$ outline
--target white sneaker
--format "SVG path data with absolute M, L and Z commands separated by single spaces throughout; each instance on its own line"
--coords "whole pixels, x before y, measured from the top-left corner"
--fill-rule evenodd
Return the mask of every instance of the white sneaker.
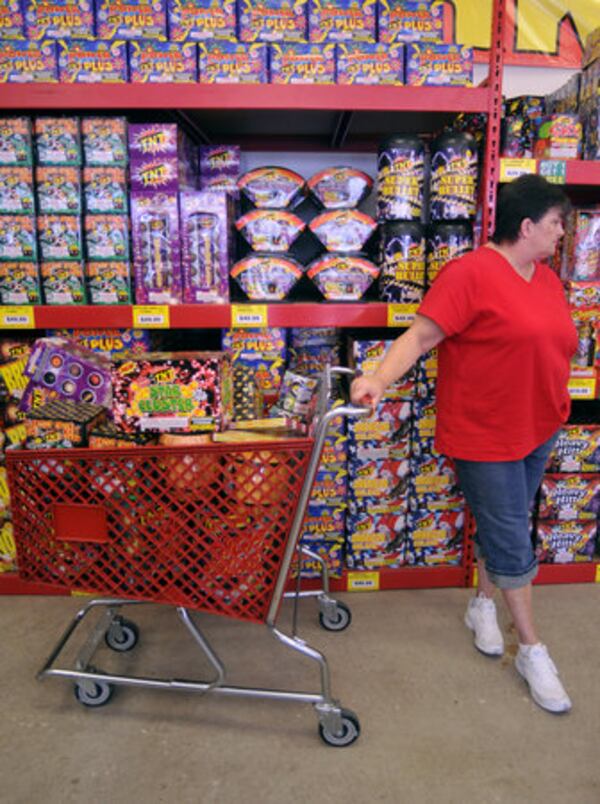
M 545 645 L 539 643 L 531 646 L 520 646 L 515 662 L 516 669 L 529 685 L 531 695 L 534 701 L 542 708 L 553 713 L 567 713 L 572 707 L 571 701 L 559 678 L 557 669 L 550 657 Z
M 504 648 L 504 641 L 497 622 L 496 607 L 493 600 L 482 595 L 470 599 L 464 620 L 466 626 L 474 632 L 474 644 L 479 651 L 489 656 L 499 656 L 503 654 Z

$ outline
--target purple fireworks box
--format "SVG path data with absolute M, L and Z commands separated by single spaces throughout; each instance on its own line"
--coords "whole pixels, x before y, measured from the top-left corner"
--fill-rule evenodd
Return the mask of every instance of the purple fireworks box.
M 59 39 L 93 39 L 95 34 L 94 25 L 93 0 L 23 0 L 23 6 L 25 21 L 25 33 L 27 38 L 31 40 L 41 40 L 46 38 Z
M 129 154 L 131 160 L 151 159 L 160 156 L 179 156 L 186 150 L 185 137 L 176 124 L 172 123 L 145 123 L 143 124 L 130 124 L 128 130 Z
M 24 39 L 24 18 L 21 0 L 4 0 L 0 5 L 0 28 L 3 40 L 12 39 Z
M 409 43 L 406 46 L 405 71 L 405 80 L 407 85 L 418 86 L 424 85 L 441 86 L 471 86 L 473 77 L 473 52 L 471 47 L 449 44 Z
M 393 44 L 353 42 L 351 43 L 339 43 L 336 47 L 336 79 L 338 84 L 348 85 L 359 84 L 373 84 L 402 85 L 404 81 L 404 48 L 402 44 Z
M 199 68 L 199 83 L 268 83 L 268 46 L 264 43 L 257 43 L 247 44 L 223 41 L 216 42 L 202 42 L 198 44 Z
M 136 83 L 177 83 L 196 82 L 198 76 L 197 53 L 197 46 L 194 42 L 182 43 L 143 40 L 129 42 L 129 55 L 130 81 Z
M 352 41 L 376 42 L 376 15 L 377 4 L 376 0 L 309 0 L 309 42 L 329 42 Z
M 207 191 L 181 194 L 180 201 L 181 256 L 183 287 L 183 299 L 185 303 L 227 302 L 229 298 L 229 265 L 231 250 L 231 221 L 233 217 L 232 201 L 226 192 Z
M 331 43 L 318 45 L 314 44 L 301 44 L 284 42 L 271 45 L 270 76 L 271 84 L 335 84 L 335 44 Z
M 180 257 L 178 199 L 176 193 L 132 192 L 131 199 L 131 217 L 136 304 L 173 304 L 180 303 L 182 298 L 182 283 Z
M 379 42 L 383 43 L 400 42 L 434 42 L 441 43 L 443 39 L 443 3 L 426 0 L 415 2 L 411 0 L 379 0 L 378 28 L 379 32 Z
M 106 40 L 133 39 L 157 39 L 166 42 L 166 0 L 95 0 L 97 33 L 97 38 Z
M 213 146 L 199 146 L 199 161 L 200 189 L 226 190 L 232 192 L 237 192 L 237 179 L 240 173 L 240 146 L 230 145 L 217 145 Z
M 127 55 L 126 42 L 122 41 L 95 41 L 91 42 L 83 41 L 68 41 L 62 40 L 57 43 L 58 51 L 59 80 L 64 83 L 126 83 L 128 79 Z
M 292 42 L 307 43 L 307 14 L 308 0 L 258 0 L 239 0 L 239 40 L 243 42 Z
M 209 39 L 225 39 L 231 41 L 236 41 L 237 16 L 236 11 L 237 4 L 236 0 L 222 0 L 218 6 L 213 0 L 168 0 L 168 19 L 169 37 L 171 41 L 176 42 L 188 41 L 197 42 Z
M 8 41 L 0 40 L 0 83 L 58 82 L 58 70 L 56 44 L 53 40 L 48 39 L 41 41 Z
M 197 162 L 195 149 L 176 124 L 131 124 L 128 130 L 129 145 L 131 190 L 136 191 L 157 191 L 176 192 L 181 189 L 195 189 L 196 184 Z

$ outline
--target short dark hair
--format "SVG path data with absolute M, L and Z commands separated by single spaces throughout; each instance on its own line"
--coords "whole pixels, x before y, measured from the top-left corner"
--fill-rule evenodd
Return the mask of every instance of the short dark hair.
M 529 217 L 536 224 L 550 209 L 559 208 L 565 217 L 572 206 L 568 197 L 561 188 L 536 174 L 525 174 L 509 183 L 502 186 L 498 194 L 496 213 L 495 230 L 491 240 L 497 244 L 504 242 L 515 243 L 518 239 L 522 221 Z

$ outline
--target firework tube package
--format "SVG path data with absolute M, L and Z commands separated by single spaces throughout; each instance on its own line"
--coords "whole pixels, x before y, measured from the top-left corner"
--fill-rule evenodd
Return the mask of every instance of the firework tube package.
M 319 43 L 353 41 L 376 42 L 377 5 L 376 0 L 309 0 L 309 41 Z
M 85 166 L 100 166 L 107 167 L 127 165 L 128 156 L 127 122 L 125 117 L 86 117 L 81 117 L 81 129 L 83 152 L 83 158 Z
M 35 207 L 34 200 L 33 170 L 28 166 L 0 166 L 0 214 L 34 214 Z
M 248 44 L 224 41 L 198 42 L 198 57 L 199 79 L 200 83 L 234 83 L 238 84 L 253 83 L 268 83 L 269 78 L 268 69 L 268 46 L 264 43 L 254 43 Z
M 280 167 L 269 166 L 254 169 L 244 174 L 238 181 L 238 188 L 253 206 L 262 209 L 282 209 L 294 206 L 303 199 L 305 191 L 305 182 L 303 177 L 293 171 Z
M 231 237 L 232 201 L 225 191 L 205 191 L 193 193 L 182 193 L 179 200 L 180 206 L 181 256 L 183 288 L 183 299 L 184 303 L 225 302 L 229 300 L 229 282 L 228 275 L 230 256 L 232 249 Z
M 264 254 L 256 253 L 245 258 L 236 263 L 230 270 L 231 275 L 250 299 L 266 301 L 275 300 L 281 300 L 287 297 L 302 275 L 303 267 L 296 261 L 273 254 Z
M 41 304 L 41 299 L 40 283 L 37 262 L 0 262 L 0 305 L 18 305 Z
M 33 142 L 31 120 L 27 117 L 5 117 L 0 119 L 0 165 L 19 166 L 31 166 L 33 162 Z
M 79 117 L 39 117 L 34 119 L 34 134 L 38 165 L 72 165 L 77 166 L 81 165 L 81 146 Z
M 30 449 L 53 448 L 70 448 L 87 446 L 89 431 L 106 420 L 106 410 L 99 405 L 78 403 L 65 400 L 55 400 L 36 408 L 29 413 L 25 419 L 26 435 L 25 448 Z
M 435 140 L 431 148 L 430 197 L 430 216 L 432 221 L 439 220 L 470 219 L 475 217 L 476 203 L 478 164 L 478 154 L 476 141 L 472 135 L 466 132 L 447 131 Z
M 79 168 L 68 166 L 40 166 L 35 168 L 37 204 L 39 213 L 58 214 L 81 214 L 82 207 L 80 173 Z
M 383 43 L 410 42 L 428 42 L 441 43 L 443 39 L 443 3 L 427 0 L 420 0 L 416 2 L 409 0 L 379 0 L 379 12 L 378 19 L 379 41 Z
M 374 181 L 365 173 L 350 167 L 340 166 L 322 170 L 312 176 L 307 183 L 307 188 L 319 204 L 326 210 L 347 209 L 356 207 L 370 194 Z
M 116 425 L 127 431 L 169 432 L 173 431 L 194 432 L 206 432 L 225 429 L 231 417 L 232 395 L 231 362 L 229 356 L 222 352 L 194 352 L 166 353 L 156 352 L 129 359 L 113 362 L 113 418 Z
M 328 301 L 352 301 L 361 299 L 367 290 L 379 274 L 379 268 L 368 260 L 354 255 L 329 253 L 315 260 L 308 268 L 307 275 L 314 283 Z
M 422 212 L 425 170 L 425 148 L 418 136 L 399 134 L 385 139 L 379 146 L 377 160 L 378 171 L 377 176 L 377 207 L 379 220 L 420 220 Z
M 550 472 L 600 472 L 600 425 L 592 425 L 576 424 L 563 426 L 550 458 Z
M 310 229 L 328 251 L 348 253 L 360 251 L 377 227 L 376 222 L 368 215 L 357 210 L 350 210 L 345 209 L 325 212 L 313 219 L 309 225 Z
M 86 263 L 85 270 L 90 304 L 131 304 L 131 292 L 130 267 L 128 261 L 118 262 L 119 261 L 95 261 Z
M 116 166 L 112 167 L 84 167 L 82 172 L 83 184 L 83 194 L 85 209 L 88 214 L 122 214 L 127 212 L 129 199 L 126 171 L 124 167 Z
M 22 4 L 21 0 L 3 0 L 0 10 L 0 29 L 2 33 L 2 39 L 7 40 L 14 39 L 21 40 L 25 38 L 24 29 L 24 17 Z
M 106 40 L 125 39 L 157 39 L 166 42 L 166 0 L 95 0 L 96 10 L 97 38 Z
M 270 83 L 277 84 L 334 84 L 336 72 L 335 47 L 333 43 L 319 45 L 313 44 L 303 44 L 283 42 L 270 45 Z
M 136 304 L 173 304 L 181 302 L 182 288 L 180 257 L 178 200 L 177 195 L 165 193 L 137 193 L 131 195 L 131 218 Z
M 253 251 L 286 253 L 304 229 L 306 224 L 298 216 L 284 210 L 262 209 L 256 209 L 247 213 L 236 221 L 235 226 L 249 244 Z
M 83 257 L 83 247 L 80 221 L 78 217 L 70 215 L 43 214 L 37 217 L 37 225 L 40 253 L 40 260 L 45 261 L 64 261 L 68 260 L 81 261 Z
M 237 193 L 237 181 L 240 170 L 240 147 L 235 145 L 216 145 L 212 146 L 200 146 L 199 155 L 200 189 L 206 189 L 225 190 L 234 194 Z
M 347 85 L 404 85 L 404 48 L 402 44 L 394 44 L 355 42 L 350 43 L 341 42 L 336 45 L 336 80 L 338 84 Z
M 473 53 L 472 48 L 464 46 L 451 44 L 433 44 L 409 43 L 406 45 L 405 76 L 406 84 L 410 86 L 471 86 L 473 78 Z
M 197 42 L 205 40 L 223 39 L 235 42 L 237 21 L 236 8 L 236 0 L 222 0 L 218 4 L 211 0 L 168 0 L 168 27 L 170 40 L 174 42 Z
M 129 42 L 128 51 L 129 55 L 130 81 L 134 83 L 185 83 L 196 82 L 198 78 L 197 51 L 196 44 L 192 42 L 180 43 L 144 40 Z
M 426 249 L 426 276 L 428 286 L 432 283 L 441 269 L 449 260 L 457 258 L 473 249 L 473 234 L 471 225 L 466 222 L 449 223 L 440 222 L 431 225 L 427 234 Z
M 539 519 L 564 520 L 596 520 L 600 509 L 600 474 L 596 473 L 588 474 L 548 474 L 543 477 L 541 488 L 539 514 Z
M 384 301 L 405 304 L 416 304 L 422 299 L 425 286 L 425 241 L 422 227 L 418 222 L 386 221 L 381 227 L 380 256 L 380 296 Z
M 598 527 L 596 522 L 569 521 L 559 522 L 552 522 L 540 521 L 537 525 L 537 546 L 539 553 L 539 560 L 545 563 L 561 563 L 588 562 L 593 560 Z
M 34 41 L 4 40 L 0 39 L 0 83 L 26 83 L 35 82 L 54 83 L 58 82 L 58 67 L 56 45 L 54 40 Z
M 41 262 L 40 267 L 41 280 L 44 300 L 46 305 L 61 305 L 86 304 L 85 280 L 82 262 L 70 261 L 53 261 L 51 262 Z
M 290 42 L 303 43 L 307 42 L 307 14 L 308 0 L 266 0 L 262 2 L 258 0 L 238 0 L 239 29 L 238 33 L 240 42 Z
M 62 40 L 57 43 L 59 77 L 60 83 L 126 83 L 128 79 L 128 66 L 126 42 L 122 41 L 105 42 L 101 41 L 88 42 L 82 41 L 66 41 Z

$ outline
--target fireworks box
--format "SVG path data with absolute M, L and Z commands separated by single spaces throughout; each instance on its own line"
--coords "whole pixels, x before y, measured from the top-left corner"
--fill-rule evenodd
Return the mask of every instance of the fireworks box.
M 86 212 L 90 214 L 123 214 L 127 212 L 129 195 L 126 173 L 126 168 L 121 166 L 98 167 L 91 166 L 83 168 L 83 195 Z
M 323 541 L 310 541 L 306 543 L 307 548 L 324 560 L 327 567 L 329 576 L 334 578 L 341 577 L 344 567 L 344 547 L 342 542 Z M 319 561 L 311 557 L 300 554 L 301 570 L 301 577 L 308 578 L 322 578 L 322 573 L 321 565 Z M 297 566 L 292 565 L 291 577 L 297 576 Z
M 97 32 L 97 38 L 106 40 L 125 39 L 157 39 L 166 42 L 166 0 L 95 0 Z
M 404 85 L 404 49 L 402 44 L 393 44 L 357 42 L 348 43 L 343 42 L 336 45 L 336 80 L 338 84 L 349 85 L 361 84 L 366 85 Z
M 406 542 L 406 559 L 408 564 L 423 566 L 456 565 L 460 563 L 462 556 L 462 549 L 464 518 L 464 511 L 425 511 L 409 512 L 408 523 L 408 529 L 409 535 Z
M 33 214 L 35 209 L 34 202 L 33 177 L 31 166 L 0 166 L 0 214 Z
M 231 417 L 232 395 L 231 366 L 229 356 L 222 352 L 198 352 L 164 353 L 156 352 L 129 359 L 113 361 L 113 418 L 116 425 L 127 431 L 158 432 L 171 431 L 202 432 L 224 429 Z
M 150 351 L 152 338 L 149 331 L 138 329 L 91 329 L 85 330 L 65 329 L 63 330 L 49 330 L 48 337 L 57 337 L 68 338 L 84 348 L 94 352 L 99 352 L 110 358 L 127 355 L 144 353 Z
M 84 164 L 88 166 L 126 166 L 128 159 L 127 120 L 123 117 L 86 117 L 81 118 L 81 130 L 83 145 Z
M 12 336 L 8 337 L 0 338 L 0 365 L 13 361 L 28 357 L 31 348 L 32 338 L 27 336 L 16 337 Z
M 62 40 L 57 43 L 59 79 L 61 83 L 126 83 L 129 77 L 127 51 L 127 43 L 123 41 L 66 41 Z
M 384 43 L 413 42 L 430 42 L 441 43 L 443 39 L 443 3 L 424 0 L 417 2 L 410 0 L 379 0 L 379 14 L 378 18 L 379 41 Z
M 85 270 L 90 304 L 131 304 L 131 290 L 130 267 L 129 262 L 108 261 L 110 262 L 96 261 L 86 263 Z
M 233 216 L 232 202 L 227 193 L 219 190 L 193 193 L 182 193 L 179 198 L 181 239 L 181 256 L 183 287 L 183 302 L 188 303 L 225 302 L 229 300 L 229 265 L 232 248 L 230 224 Z
M 268 83 L 269 78 L 268 67 L 268 46 L 264 43 L 254 43 L 248 44 L 224 41 L 210 41 L 198 43 L 199 82 L 204 83 Z
M 301 44 L 294 42 L 273 43 L 270 48 L 270 82 L 274 84 L 334 84 L 336 79 L 335 44 Z
M 222 0 L 218 5 L 212 0 L 168 0 L 168 19 L 169 39 L 174 42 L 181 42 L 185 41 L 196 42 L 217 39 L 236 40 L 237 15 L 236 10 L 237 5 L 236 0 Z
M 248 328 L 224 330 L 222 340 L 222 348 L 230 354 L 234 368 L 242 366 L 253 369 L 255 385 L 262 396 L 265 408 L 269 408 L 277 399 L 287 359 L 286 329 L 274 327 L 267 329 Z
M 23 0 L 23 7 L 25 18 L 25 34 L 28 39 L 37 41 L 45 39 L 76 39 L 80 40 L 93 39 L 95 34 L 94 25 L 93 0 Z
M 233 145 L 216 145 L 214 146 L 200 146 L 199 155 L 200 189 L 223 190 L 235 194 L 237 193 L 237 181 L 240 171 L 240 147 Z
M 4 0 L 0 6 L 0 29 L 2 32 L 2 39 L 7 40 L 14 39 L 21 40 L 25 38 L 24 33 L 24 20 L 23 9 L 21 0 Z
M 372 461 L 404 460 L 410 456 L 410 441 L 407 437 L 391 443 L 377 439 L 353 440 L 349 441 L 347 450 L 349 460 L 357 464 L 361 464 Z
M 0 121 L 0 165 L 29 166 L 33 165 L 33 142 L 31 120 L 27 117 L 2 117 Z
M 301 538 L 304 543 L 315 541 L 338 542 L 343 541 L 345 533 L 345 510 L 343 506 L 323 505 L 309 501 L 301 532 Z
M 346 521 L 347 537 L 347 543 L 352 552 L 361 551 L 380 550 L 393 551 L 401 548 L 406 538 L 407 515 L 404 511 L 375 514 L 364 511 L 357 514 L 349 514 Z
M 435 434 L 435 430 L 437 414 L 436 401 L 433 399 L 416 398 L 413 403 L 413 416 L 412 437 L 415 442 L 433 438 Z
M 405 565 L 405 547 L 402 545 L 395 549 L 389 549 L 347 550 L 346 559 L 346 564 L 349 570 L 361 570 L 376 571 L 382 569 L 397 569 Z
M 348 493 L 348 473 L 345 468 L 332 470 L 320 468 L 316 474 L 314 483 L 311 492 L 311 501 L 314 503 L 332 505 L 336 506 L 343 505 Z
M 172 123 L 150 123 L 146 124 L 130 124 L 128 130 L 129 152 L 131 161 L 138 162 L 147 159 L 153 159 L 157 157 L 174 157 L 182 160 L 189 159 L 192 149 L 187 139 L 179 127 Z
M 596 208 L 580 208 L 573 211 L 568 220 L 564 240 L 561 273 L 561 278 L 582 281 L 600 281 L 600 261 L 598 254 L 597 242 L 600 235 L 600 211 Z
M 89 448 L 97 449 L 129 448 L 130 447 L 151 445 L 157 442 L 157 435 L 150 433 L 128 433 L 121 430 L 115 426 L 113 422 L 106 422 L 97 426 L 89 433 L 88 440 Z
M 408 460 L 373 460 L 360 463 L 352 461 L 348 462 L 349 488 L 349 495 L 352 500 L 361 503 L 370 498 L 379 498 L 383 497 L 391 502 L 401 499 L 407 495 L 410 487 L 410 464 Z
M 58 69 L 56 44 L 53 40 L 48 39 L 41 41 L 0 40 L 0 83 L 24 83 L 37 82 L 54 83 L 58 82 Z
M 130 42 L 128 48 L 130 76 L 130 81 L 134 83 L 175 83 L 196 82 L 198 78 L 197 49 L 195 42 L 166 42 L 147 40 Z
M 588 281 L 567 281 L 565 284 L 569 304 L 574 307 L 578 308 L 593 307 L 600 308 L 600 282 Z
M 266 0 L 262 3 L 258 0 L 239 0 L 239 27 L 238 34 L 240 42 L 290 42 L 303 43 L 307 42 L 307 12 L 308 0 Z
M 41 260 L 46 262 L 59 261 L 76 261 L 80 262 L 83 258 L 83 246 L 80 220 L 77 216 L 67 215 L 43 214 L 36 219 Z
M 550 472 L 600 472 L 600 425 L 575 424 L 563 426 L 553 451 L 550 457 Z
M 52 166 L 38 166 L 35 170 L 37 205 L 38 213 L 59 214 L 67 214 L 80 215 L 82 210 L 80 172 L 78 167 L 70 166 Z
M 129 256 L 129 218 L 125 215 L 85 215 L 83 222 L 87 258 L 92 261 L 96 260 L 107 261 L 115 260 L 119 261 L 128 260 Z
M 41 299 L 40 283 L 37 263 L 31 262 L 0 262 L 0 305 L 20 305 L 41 304 Z
M 87 446 L 89 432 L 106 419 L 106 410 L 100 405 L 61 400 L 57 400 L 35 408 L 26 415 L 25 424 L 27 438 L 24 446 L 29 449 L 50 448 L 66 448 Z
M 576 159 L 581 157 L 582 141 L 582 127 L 577 113 L 550 114 L 543 119 L 538 128 L 533 150 L 533 157 L 537 159 Z
M 566 521 L 564 522 L 539 522 L 537 528 L 537 546 L 539 553 L 539 560 L 548 563 L 561 563 L 588 562 L 593 558 L 597 534 L 597 522 Z
M 182 283 L 180 257 L 178 195 L 166 193 L 137 193 L 131 195 L 131 220 L 136 304 L 173 304 L 181 302 L 182 294 Z
M 51 261 L 53 262 L 41 262 L 40 267 L 41 282 L 44 300 L 46 305 L 61 305 L 86 304 L 86 294 L 84 270 L 82 262 Z
M 473 53 L 472 48 L 459 45 L 449 44 L 413 43 L 406 44 L 405 77 L 406 85 L 419 86 L 429 85 L 434 86 L 471 86 L 473 78 Z
M 582 474 L 548 474 L 544 476 L 541 486 L 539 510 L 539 520 L 593 520 L 597 518 L 600 510 L 600 473 L 591 473 L 586 475 Z
M 309 41 L 318 43 L 351 41 L 376 42 L 377 5 L 376 0 L 309 0 Z
M 28 215 L 0 215 L 0 261 L 35 261 L 37 257 L 37 241 L 35 227 L 35 219 Z
M 350 443 L 379 442 L 385 444 L 404 442 L 409 437 L 412 411 L 412 405 L 410 401 L 405 400 L 383 401 L 372 416 L 356 419 L 351 419 L 348 423 L 348 432 Z
M 375 371 L 393 342 L 392 340 L 352 340 L 350 346 L 351 364 L 357 371 L 367 374 Z M 388 388 L 383 398 L 383 402 L 395 399 L 409 399 L 414 396 L 415 386 L 415 371 L 411 370 Z
M 28 379 L 25 373 L 25 369 L 28 357 L 24 356 L 19 358 L 11 360 L 0 365 L 0 399 L 5 399 L 10 398 L 17 399 L 21 399 L 28 383 Z
M 38 165 L 72 165 L 79 166 L 81 162 L 81 144 L 79 118 L 75 117 L 37 117 L 34 122 L 34 139 Z

